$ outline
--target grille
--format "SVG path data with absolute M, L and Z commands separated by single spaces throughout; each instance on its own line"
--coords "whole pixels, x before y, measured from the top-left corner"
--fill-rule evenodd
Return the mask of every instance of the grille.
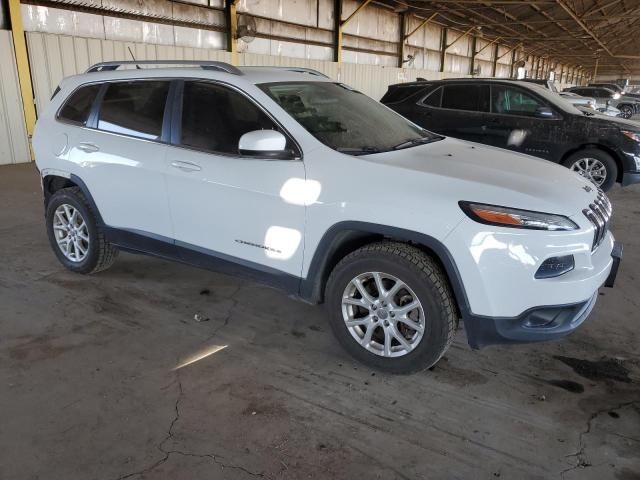
M 592 251 L 598 247 L 604 238 L 608 230 L 610 220 L 612 213 L 612 207 L 611 203 L 603 191 L 599 190 L 597 196 L 594 202 L 589 205 L 589 207 L 583 210 L 584 215 L 588 218 L 595 228 L 594 238 L 592 247 Z

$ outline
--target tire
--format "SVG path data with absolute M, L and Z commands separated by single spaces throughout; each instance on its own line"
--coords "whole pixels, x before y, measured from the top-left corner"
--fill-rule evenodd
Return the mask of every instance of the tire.
M 46 224 L 49 241 L 54 252 L 59 261 L 68 269 L 74 272 L 86 274 L 95 273 L 106 269 L 114 263 L 119 250 L 106 240 L 104 232 L 96 221 L 96 216 L 83 193 L 78 187 L 60 189 L 52 195 L 47 205 L 46 212 Z M 69 215 L 76 219 L 70 223 L 67 213 L 77 211 L 75 215 Z M 74 233 L 69 231 L 69 224 L 78 227 Z M 63 245 L 67 245 L 67 252 L 65 254 L 65 249 Z M 72 242 L 67 240 L 73 238 Z
M 634 113 L 634 110 L 632 106 L 628 105 L 625 105 L 627 104 L 616 107 L 621 111 L 623 118 L 628 119 L 632 117 Z
M 370 367 L 390 373 L 407 374 L 421 371 L 434 366 L 451 345 L 458 322 L 454 298 L 445 275 L 437 263 L 430 257 L 417 248 L 403 243 L 385 241 L 367 245 L 344 257 L 333 270 L 327 282 L 325 301 L 331 327 L 340 344 L 357 360 Z M 383 288 L 387 293 L 392 292 L 397 284 L 393 280 L 398 280 L 407 287 L 396 292 L 390 301 L 381 303 L 375 278 L 367 279 L 375 271 L 382 278 Z M 370 298 L 377 298 L 378 309 L 372 304 L 366 307 L 343 304 L 344 295 L 356 302 L 367 301 L 353 281 L 359 277 Z M 416 299 L 420 305 L 409 313 L 413 326 L 423 321 L 422 332 L 410 328 L 404 320 L 400 320 L 402 307 L 397 305 L 413 305 Z M 403 335 L 406 344 L 410 344 L 411 350 L 400 344 L 397 337 L 391 338 L 388 351 L 386 347 L 388 330 Z M 355 322 L 369 321 L 368 325 L 347 326 L 346 319 Z M 368 343 L 367 334 L 374 340 Z M 392 319 L 394 310 L 398 314 Z M 370 346 L 364 348 L 363 342 Z
M 574 153 L 567 158 L 564 163 L 566 167 L 579 173 L 587 178 L 604 191 L 608 191 L 616 182 L 618 174 L 618 168 L 616 163 L 612 156 L 602 150 L 595 148 L 587 148 Z M 596 166 L 603 165 L 605 172 L 605 176 L 601 183 L 598 181 L 600 177 L 591 176 L 594 172 L 601 171 Z M 589 173 L 589 168 L 592 168 L 591 173 Z

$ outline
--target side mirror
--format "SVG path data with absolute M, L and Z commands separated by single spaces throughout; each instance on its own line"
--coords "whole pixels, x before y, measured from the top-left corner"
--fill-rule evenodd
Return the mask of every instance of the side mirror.
M 536 116 L 540 118 L 554 118 L 555 114 L 553 110 L 548 107 L 544 106 L 542 107 L 538 107 L 535 113 Z
M 291 158 L 291 152 L 286 150 L 286 137 L 280 132 L 273 130 L 255 130 L 244 134 L 240 137 L 238 148 L 241 155 L 260 157 L 279 158 Z

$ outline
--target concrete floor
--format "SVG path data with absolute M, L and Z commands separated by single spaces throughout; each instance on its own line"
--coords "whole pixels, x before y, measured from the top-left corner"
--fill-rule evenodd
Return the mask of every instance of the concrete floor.
M 213 273 L 142 256 L 122 254 L 112 269 L 94 276 L 80 276 L 65 271 L 50 252 L 43 223 L 40 187 L 34 165 L 0 167 L 0 478 L 10 480 L 223 479 L 382 478 L 422 479 L 459 478 L 492 479 L 640 479 L 640 295 L 640 188 L 615 189 L 611 195 L 615 210 L 613 230 L 627 248 L 616 288 L 603 290 L 594 314 L 578 332 L 559 343 L 469 350 L 462 328 L 445 358 L 432 370 L 413 376 L 391 376 L 373 372 L 353 362 L 333 340 L 322 309 L 293 301 L 278 291 Z M 175 367 L 217 350 L 212 354 L 179 369 Z M 211 320 L 194 322 L 196 312 Z

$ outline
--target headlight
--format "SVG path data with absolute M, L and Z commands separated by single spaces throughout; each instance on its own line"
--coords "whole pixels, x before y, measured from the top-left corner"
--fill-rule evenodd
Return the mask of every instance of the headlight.
M 640 142 L 640 132 L 636 132 L 624 130 L 621 130 L 621 133 L 630 139 L 636 142 Z
M 615 100 L 619 99 L 621 97 L 620 93 L 614 93 L 613 97 L 611 97 Z
M 484 224 L 504 227 L 556 231 L 566 231 L 579 229 L 578 225 L 565 216 L 499 206 L 460 201 L 459 204 L 463 211 L 473 220 Z

